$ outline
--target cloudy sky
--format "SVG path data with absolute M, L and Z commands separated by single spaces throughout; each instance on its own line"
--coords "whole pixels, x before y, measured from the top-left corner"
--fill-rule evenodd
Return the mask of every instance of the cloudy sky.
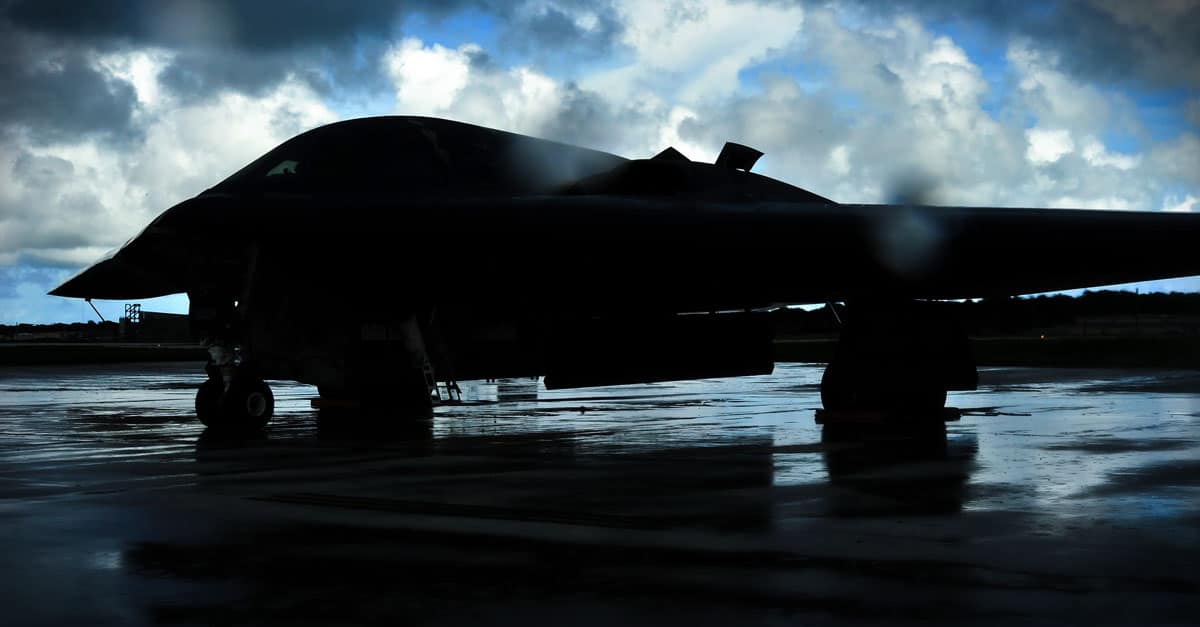
M 160 211 L 201 191 L 288 137 L 319 124 L 352 117 L 394 113 L 442 116 L 640 157 L 674 146 L 692 159 L 711 160 L 727 139 L 752 145 L 767 153 L 756 170 L 842 202 L 885 202 L 908 182 L 920 181 L 928 200 L 946 204 L 1200 211 L 1200 0 L 1091 0 L 1021 3 L 962 0 L 809 2 L 777 0 L 467 0 L 434 2 L 212 1 L 0 0 L 0 323 L 95 319 L 83 302 L 44 296 L 57 283 L 133 235 Z M 1200 290 L 1200 278 L 1154 284 L 1154 288 Z M 146 307 L 179 311 L 187 300 L 173 297 Z M 123 303 L 98 303 L 106 317 L 118 316 Z

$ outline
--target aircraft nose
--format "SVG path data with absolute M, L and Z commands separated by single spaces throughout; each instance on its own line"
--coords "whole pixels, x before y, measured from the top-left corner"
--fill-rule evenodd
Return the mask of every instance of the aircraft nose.
M 169 249 L 174 240 L 168 233 L 151 225 L 121 247 L 108 253 L 99 260 L 68 279 L 48 293 L 52 296 L 105 299 L 135 299 L 156 297 L 186 291 L 183 285 L 171 276 L 169 259 L 164 258 L 160 251 Z
M 123 258 L 118 252 L 112 256 L 104 258 L 73 276 L 48 293 L 51 295 L 65 297 L 108 299 L 135 299 L 155 297 L 184 291 L 167 278 L 140 265 L 132 263 Z

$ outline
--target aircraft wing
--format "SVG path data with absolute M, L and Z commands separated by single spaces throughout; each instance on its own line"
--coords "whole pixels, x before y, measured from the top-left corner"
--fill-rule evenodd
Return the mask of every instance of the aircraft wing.
M 97 298 L 140 298 L 191 290 L 223 281 L 243 282 L 253 254 L 365 294 L 396 288 L 417 299 L 510 302 L 541 306 L 564 302 L 577 309 L 642 307 L 678 311 L 744 309 L 782 303 L 814 303 L 880 292 L 914 298 L 961 298 L 1034 293 L 1200 274 L 1200 215 L 1149 212 L 768 202 L 744 203 L 596 195 L 458 199 L 415 199 L 400 203 L 389 197 L 259 197 L 251 208 L 243 197 L 209 193 L 179 204 L 117 252 L 54 289 L 54 295 Z M 524 279 L 515 284 L 468 280 L 474 274 L 503 271 Z M 426 280 L 433 272 L 452 281 Z

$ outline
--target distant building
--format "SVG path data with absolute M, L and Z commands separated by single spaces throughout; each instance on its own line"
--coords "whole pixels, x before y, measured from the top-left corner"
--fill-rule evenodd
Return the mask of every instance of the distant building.
M 150 342 L 187 342 L 192 339 L 187 315 L 161 312 L 145 311 L 139 311 L 136 317 L 128 316 L 121 319 L 121 338 L 127 341 Z

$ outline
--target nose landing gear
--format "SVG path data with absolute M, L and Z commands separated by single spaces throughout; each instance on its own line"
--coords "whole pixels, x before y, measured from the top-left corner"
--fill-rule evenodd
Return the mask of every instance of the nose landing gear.
M 270 388 L 260 375 L 249 350 L 245 319 L 246 289 L 241 304 L 228 292 L 214 290 L 189 292 L 189 319 L 193 332 L 207 348 L 210 358 L 204 369 L 209 377 L 198 389 L 195 401 L 196 413 L 201 422 L 212 431 L 250 433 L 262 428 L 271 419 L 274 409 L 274 399 Z
M 195 401 L 196 415 L 205 426 L 215 431 L 232 432 L 248 432 L 260 429 L 273 417 L 274 399 L 269 387 L 247 358 L 244 344 L 238 341 L 241 336 L 239 318 L 230 299 L 203 298 L 199 295 L 191 295 L 191 308 L 190 317 L 193 328 L 203 334 L 210 358 L 205 367 L 208 378 L 198 389 Z
M 209 377 L 196 392 L 196 415 L 204 425 L 214 431 L 241 432 L 256 431 L 263 428 L 275 412 L 275 395 L 271 393 L 271 389 L 239 350 L 238 346 L 229 337 L 233 324 L 226 324 L 220 327 L 224 333 L 216 339 L 204 340 L 209 346 L 209 363 L 203 366 Z
M 252 369 L 243 365 L 219 367 L 210 362 L 208 369 L 210 376 L 198 389 L 195 402 L 197 416 L 204 425 L 210 429 L 229 432 L 246 432 L 258 430 L 265 426 L 273 416 L 274 404 L 273 392 L 265 381 L 253 373 Z M 228 377 L 221 375 L 224 370 L 232 370 Z
M 211 378 L 205 381 L 198 390 L 195 403 L 197 415 L 202 423 L 209 429 L 232 432 L 246 432 L 258 430 L 265 426 L 273 416 L 274 404 L 273 394 L 266 382 L 254 376 L 239 373 L 234 376 L 227 389 L 221 380 Z

